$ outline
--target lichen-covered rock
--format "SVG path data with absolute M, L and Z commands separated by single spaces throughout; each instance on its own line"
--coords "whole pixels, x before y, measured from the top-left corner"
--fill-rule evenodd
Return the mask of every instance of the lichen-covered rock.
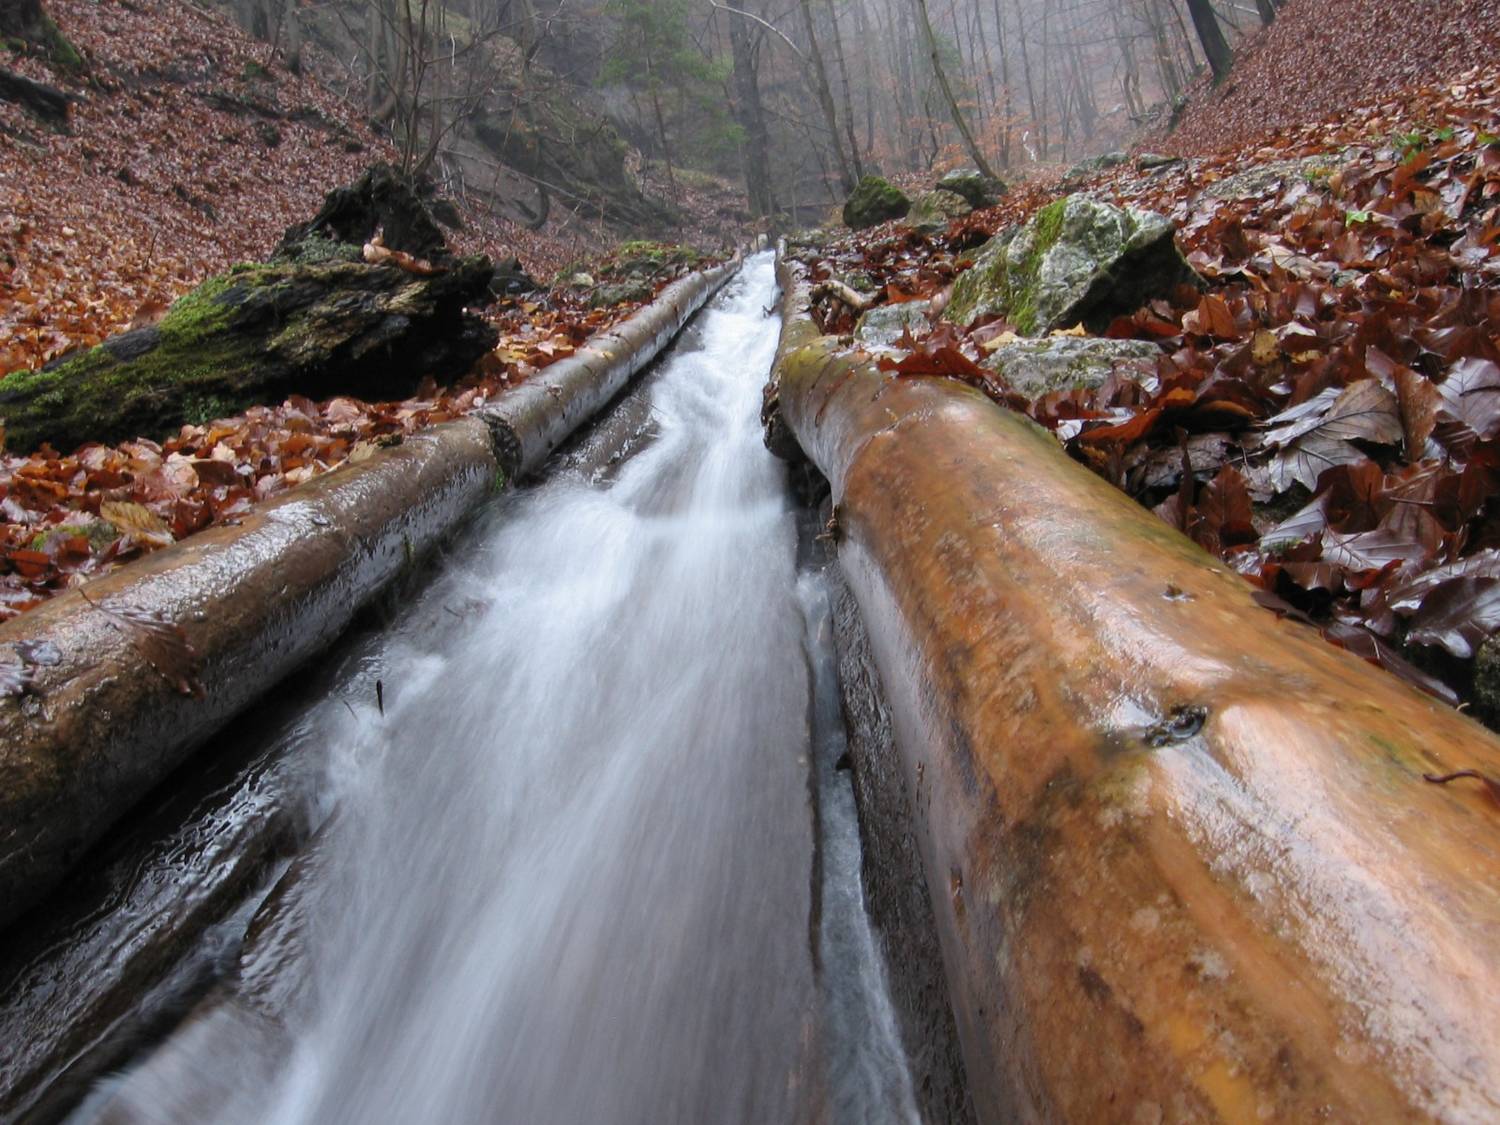
M 843 206 L 842 217 L 845 225 L 853 229 L 864 229 L 890 220 L 904 217 L 912 206 L 907 196 L 886 180 L 877 176 L 864 176 Z
M 1161 350 L 1149 341 L 1119 340 L 1096 337 L 1059 336 L 1033 340 L 1018 340 L 1001 344 L 982 364 L 998 374 L 1010 389 L 1032 398 L 1051 392 L 1098 388 L 1112 375 L 1142 381 L 1155 377 Z
M 456 259 L 450 268 L 433 276 L 417 276 L 394 267 L 335 260 L 309 265 L 282 263 L 242 266 L 210 280 L 174 303 L 160 323 L 113 337 L 97 347 L 58 358 L 39 370 L 13 374 L 0 381 L 0 413 L 10 450 L 27 453 L 45 442 L 64 452 L 86 442 L 163 436 L 185 422 L 200 422 L 297 393 L 316 399 L 351 393 L 367 399 L 401 397 L 427 373 L 444 380 L 461 374 L 497 342 L 495 330 L 465 309 L 488 303 L 492 266 L 486 257 Z
M 929 301 L 912 301 L 877 306 L 867 310 L 860 317 L 854 329 L 854 339 L 857 344 L 871 351 L 894 350 L 894 345 L 908 329 L 915 335 L 919 335 L 929 327 L 928 317 Z
M 915 201 L 906 216 L 906 222 L 917 230 L 943 230 L 954 219 L 970 213 L 973 209 L 968 201 L 956 193 L 941 189 L 921 194 Z
M 1136 164 L 1137 170 L 1145 172 L 1180 166 L 1186 163 L 1185 158 L 1156 153 L 1143 153 L 1137 157 Z
M 1210 184 L 1203 193 L 1206 197 L 1223 201 L 1259 198 L 1272 192 L 1278 192 L 1300 179 L 1315 182 L 1326 179 L 1338 166 L 1338 158 L 1316 155 L 1298 159 L 1275 161 L 1255 166 Z
M 992 206 L 1009 190 L 1002 181 L 984 175 L 976 169 L 967 168 L 950 171 L 935 184 L 938 189 L 954 193 L 962 197 L 975 209 Z
M 1082 160 L 1070 168 L 1064 176 L 1064 182 L 1082 179 L 1097 172 L 1118 167 L 1127 162 L 1128 158 L 1125 153 L 1116 151 L 1102 154 Z
M 956 324 L 971 325 L 982 318 L 1001 316 L 1022 336 L 1037 336 L 1082 322 L 1092 330 L 1102 330 L 1114 316 L 1127 313 L 1185 283 L 1201 283 L 1175 246 L 1175 226 L 1161 214 L 1117 207 L 1084 194 L 1074 194 L 1041 209 L 1026 224 L 1003 231 L 982 248 L 973 267 L 958 276 L 945 316 Z
M 655 292 L 653 286 L 645 280 L 626 280 L 626 281 L 601 285 L 596 288 L 589 298 L 590 308 L 601 308 L 610 307 L 627 302 L 640 302 L 649 301 Z

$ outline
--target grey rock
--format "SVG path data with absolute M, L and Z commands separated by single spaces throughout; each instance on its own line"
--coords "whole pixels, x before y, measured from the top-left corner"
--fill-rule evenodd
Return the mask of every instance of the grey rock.
M 855 342 L 871 351 L 895 350 L 895 344 L 908 328 L 916 335 L 929 327 L 928 315 L 929 301 L 913 301 L 902 303 L 876 306 L 863 313 L 856 324 L 854 332 Z
M 844 204 L 842 215 L 845 225 L 853 229 L 862 229 L 905 216 L 910 208 L 910 201 L 904 193 L 883 178 L 876 176 L 864 176 Z
M 975 209 L 993 206 L 1009 190 L 1002 181 L 984 175 L 976 169 L 966 168 L 948 172 L 936 183 L 936 188 L 956 194 L 964 198 Z
M 1003 231 L 982 248 L 973 267 L 957 277 L 945 316 L 955 323 L 970 325 L 985 317 L 1003 316 L 1020 336 L 1037 336 L 1082 322 L 1092 330 L 1102 330 L 1114 316 L 1134 311 L 1150 300 L 1170 293 L 1179 284 L 1202 284 L 1176 247 L 1174 226 L 1165 216 L 1132 208 L 1122 209 L 1085 194 L 1074 194 L 1041 209 L 1026 224 Z
M 1010 388 L 1029 397 L 1036 397 L 1050 392 L 1099 387 L 1113 374 L 1140 381 L 1155 377 L 1161 350 L 1149 341 L 1119 340 L 1095 337 L 1052 337 L 1036 340 L 1021 340 L 1002 344 L 983 362 L 983 366 L 995 371 Z
M 1338 167 L 1338 160 L 1328 156 L 1313 156 L 1299 159 L 1269 162 L 1217 181 L 1204 189 L 1203 195 L 1209 198 L 1225 201 L 1256 198 L 1274 191 L 1279 191 L 1299 180 L 1314 180 L 1332 173 Z
M 650 283 L 640 279 L 631 279 L 621 282 L 599 286 L 591 296 L 589 303 L 592 308 L 609 307 L 627 302 L 640 302 L 649 301 L 654 294 L 654 288 Z
M 972 211 L 973 207 L 963 196 L 951 191 L 939 189 L 921 195 L 916 199 L 906 217 L 906 223 L 916 229 L 927 231 L 940 231 L 946 229 L 949 222 Z
M 1128 156 L 1122 152 L 1110 152 L 1082 160 L 1070 168 L 1065 175 L 1064 181 L 1073 181 L 1081 179 L 1096 172 L 1106 170 L 1123 165 L 1128 161 Z
M 1182 165 L 1186 163 L 1184 158 L 1155 153 L 1143 153 L 1136 159 L 1136 168 L 1140 171 L 1154 171 Z

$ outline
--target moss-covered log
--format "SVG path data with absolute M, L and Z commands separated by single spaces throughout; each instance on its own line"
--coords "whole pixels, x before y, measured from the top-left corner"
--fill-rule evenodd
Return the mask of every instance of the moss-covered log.
M 427 373 L 443 379 L 461 374 L 496 341 L 494 330 L 465 309 L 487 303 L 492 268 L 486 257 L 460 259 L 447 271 L 426 278 L 395 268 L 334 259 L 314 264 L 279 263 L 243 266 L 210 280 L 175 303 L 159 324 L 121 334 L 94 348 L 59 358 L 38 371 L 14 374 L 0 381 L 0 410 L 9 450 L 26 453 L 45 442 L 64 452 L 86 442 L 162 436 L 185 422 L 199 422 L 298 393 L 316 399 L 346 393 L 374 399 L 404 396 Z
M 857 599 L 892 716 L 977 1111 L 987 1121 L 1491 1120 L 1500 1115 L 1500 1027 L 1483 997 L 1500 995 L 1500 815 L 1481 784 L 1432 785 L 1422 776 L 1472 768 L 1500 777 L 1500 742 L 1476 723 L 1255 604 L 1249 585 L 1152 514 L 1069 458 L 1050 435 L 957 381 L 891 377 L 814 327 L 792 283 L 770 415 L 781 446 L 792 437 L 831 481 L 841 566 Z

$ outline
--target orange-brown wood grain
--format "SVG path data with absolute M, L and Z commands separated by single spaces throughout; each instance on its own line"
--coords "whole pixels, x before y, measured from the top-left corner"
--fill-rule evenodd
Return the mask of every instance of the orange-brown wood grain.
M 776 375 L 783 422 L 833 486 L 842 564 L 865 619 L 921 823 L 917 824 L 976 1105 L 984 1120 L 1479 1120 L 1500 1117 L 1500 1026 L 1490 1003 L 1500 992 L 1500 814 L 1480 786 L 1431 786 L 1421 775 L 1473 767 L 1500 776 L 1500 741 L 1477 724 L 1254 603 L 1250 586 L 1163 522 L 1067 457 L 1051 436 L 956 381 L 887 377 L 866 356 L 816 334 L 789 279 L 785 332 Z

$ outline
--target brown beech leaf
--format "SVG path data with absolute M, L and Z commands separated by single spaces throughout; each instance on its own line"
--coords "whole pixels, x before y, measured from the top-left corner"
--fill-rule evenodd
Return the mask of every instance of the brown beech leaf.
M 1423 561 L 1426 553 L 1421 543 L 1400 539 L 1384 529 L 1344 535 L 1330 528 L 1323 531 L 1323 560 L 1356 572 L 1383 570 L 1392 564 Z
M 1444 399 L 1436 386 L 1429 379 L 1402 365 L 1393 372 L 1402 427 L 1405 458 L 1410 463 L 1421 458 L 1436 425 L 1437 411 Z
M 1441 583 L 1426 594 L 1412 618 L 1407 640 L 1413 643 L 1441 647 L 1459 659 L 1471 659 L 1485 639 L 1500 629 L 1500 578 L 1461 576 Z
M 1237 338 L 1240 332 L 1234 316 L 1226 302 L 1221 298 L 1212 294 L 1205 294 L 1200 300 L 1197 308 L 1183 317 L 1183 329 L 1190 333 L 1211 336 L 1225 340 Z
M 175 540 L 169 525 L 157 515 L 140 504 L 128 501 L 102 501 L 98 512 L 102 518 L 143 545 L 151 547 L 169 547 Z
M 1338 646 L 1394 674 L 1451 706 L 1459 704 L 1458 694 L 1441 681 L 1419 669 L 1398 655 L 1394 649 L 1367 629 L 1334 621 L 1323 628 L 1324 637 Z
M 1500 431 L 1500 365 L 1488 360 L 1465 357 L 1454 363 L 1447 377 L 1438 387 L 1448 414 L 1465 425 L 1482 439 L 1488 439 Z
M 1196 505 L 1196 510 L 1199 522 L 1195 527 L 1195 538 L 1199 538 L 1200 533 L 1212 537 L 1215 550 L 1254 541 L 1256 537 L 1253 521 L 1253 507 L 1247 484 L 1242 474 L 1231 466 L 1225 466 L 1205 487 Z
M 1107 425 L 1084 431 L 1077 439 L 1080 443 L 1091 444 L 1114 443 L 1125 445 L 1139 440 L 1153 428 L 1163 412 L 1160 408 L 1153 408 L 1137 414 L 1123 422 Z

